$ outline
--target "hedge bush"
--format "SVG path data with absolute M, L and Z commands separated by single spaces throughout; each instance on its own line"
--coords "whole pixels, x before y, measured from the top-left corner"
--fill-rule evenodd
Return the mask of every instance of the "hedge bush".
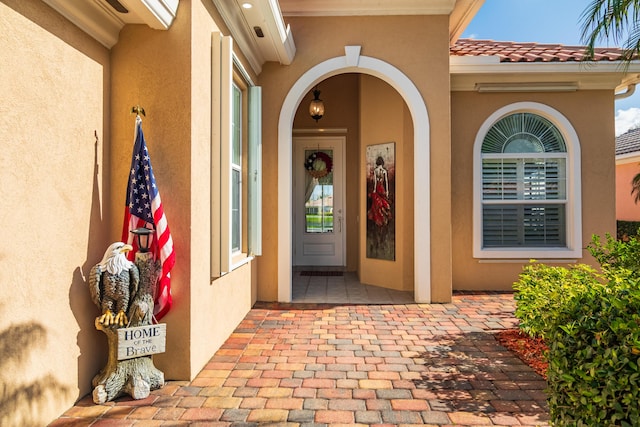
M 554 426 L 565 427 L 603 427 L 616 426 L 631 427 L 640 425 L 640 370 L 639 366 L 640 344 L 640 295 L 637 282 L 631 283 L 627 282 L 608 287 L 594 287 L 572 299 L 565 307 L 565 314 L 573 320 L 554 329 L 548 336 L 549 354 L 548 383 L 550 414 Z
M 580 264 L 569 267 L 551 267 L 534 262 L 526 267 L 515 285 L 516 313 L 522 330 L 532 335 L 543 337 L 549 346 L 547 357 L 549 402 L 552 425 L 560 427 L 623 427 L 640 426 L 640 265 L 640 239 L 632 238 L 627 242 L 620 242 L 608 235 L 604 244 L 596 235 L 588 247 L 590 252 L 600 264 L 601 273 L 586 265 Z
M 514 284 L 516 305 L 515 315 L 520 321 L 519 328 L 531 336 L 547 339 L 550 332 L 557 328 L 558 324 L 566 317 L 563 313 L 569 301 L 578 295 L 582 294 L 592 287 L 601 286 L 601 276 L 592 267 L 582 264 L 574 265 L 568 268 L 562 267 L 552 267 L 534 262 L 526 266 L 520 276 L 519 281 Z

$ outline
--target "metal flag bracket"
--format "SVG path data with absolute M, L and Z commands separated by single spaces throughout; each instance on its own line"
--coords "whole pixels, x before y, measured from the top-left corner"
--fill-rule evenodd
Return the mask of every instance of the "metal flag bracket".
M 145 111 L 144 108 L 139 105 L 136 105 L 131 108 L 131 113 L 136 113 L 137 115 L 141 115 L 140 114 L 146 117 Z

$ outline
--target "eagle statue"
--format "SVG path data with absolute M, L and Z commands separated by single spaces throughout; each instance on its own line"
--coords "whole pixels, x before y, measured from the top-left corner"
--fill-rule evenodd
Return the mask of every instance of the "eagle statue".
M 92 301 L 100 308 L 102 315 L 97 319 L 100 323 L 106 326 L 114 325 L 123 326 L 128 323 L 127 314 L 129 303 L 137 293 L 140 277 L 139 271 L 135 264 L 126 258 L 126 253 L 133 249 L 131 245 L 120 242 L 115 242 L 108 247 L 101 261 L 90 269 L 89 284 Z

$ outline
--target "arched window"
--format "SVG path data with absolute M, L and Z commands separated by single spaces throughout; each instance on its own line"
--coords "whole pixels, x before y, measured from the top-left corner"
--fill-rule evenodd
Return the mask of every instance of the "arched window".
M 474 158 L 475 189 L 474 194 L 474 256 L 481 258 L 554 258 L 581 257 L 581 237 L 579 211 L 580 195 L 575 193 L 579 187 L 579 147 L 576 135 L 567 120 L 554 110 L 540 104 L 526 103 L 530 108 L 524 110 L 524 103 L 511 105 L 519 108 L 503 109 L 486 121 L 476 139 Z

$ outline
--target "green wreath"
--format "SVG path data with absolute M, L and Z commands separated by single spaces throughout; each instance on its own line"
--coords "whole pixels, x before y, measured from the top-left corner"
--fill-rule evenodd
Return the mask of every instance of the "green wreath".
M 323 177 L 329 174 L 332 170 L 332 159 L 328 154 L 318 151 L 313 153 L 308 156 L 305 162 L 305 168 L 309 174 L 313 177 L 318 179 Z

